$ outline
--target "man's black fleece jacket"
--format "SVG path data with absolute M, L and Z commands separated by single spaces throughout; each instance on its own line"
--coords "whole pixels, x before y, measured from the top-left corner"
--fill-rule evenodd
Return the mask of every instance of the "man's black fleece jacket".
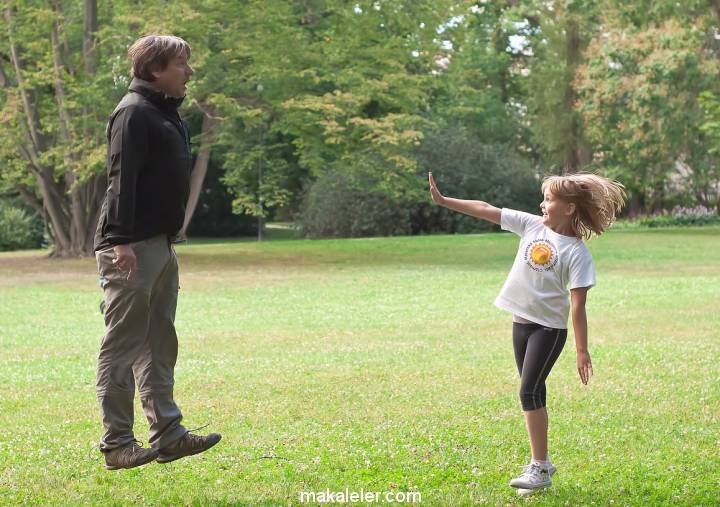
M 102 206 L 94 241 L 94 251 L 121 244 L 125 244 L 149 238 L 159 234 L 176 235 L 182 228 L 190 187 L 191 156 L 189 139 L 186 127 L 178 113 L 178 108 L 184 99 L 168 97 L 145 81 L 133 79 L 128 92 L 115 109 L 110 119 L 107 130 L 108 146 L 107 166 L 108 172 L 108 186 Z

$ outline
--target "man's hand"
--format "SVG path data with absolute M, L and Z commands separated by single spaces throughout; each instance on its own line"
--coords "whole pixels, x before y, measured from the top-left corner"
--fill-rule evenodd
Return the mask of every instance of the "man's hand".
M 431 172 L 428 173 L 429 182 L 431 197 L 434 203 L 443 206 L 445 205 L 445 198 L 439 191 L 433 177 Z
M 134 274 L 136 269 L 136 257 L 132 248 L 129 244 L 115 245 L 113 248 L 115 255 L 115 259 L 112 260 L 113 264 L 122 270 L 127 272 L 127 278 L 129 281 Z
M 589 377 L 593 375 L 593 372 L 591 360 L 589 352 L 577 352 L 577 366 L 580 377 L 583 384 L 587 385 Z

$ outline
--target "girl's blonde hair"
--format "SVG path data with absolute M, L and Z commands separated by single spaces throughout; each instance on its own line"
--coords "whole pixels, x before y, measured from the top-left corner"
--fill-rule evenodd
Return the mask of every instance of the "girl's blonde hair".
M 622 184 L 594 174 L 586 173 L 578 173 L 562 176 L 547 176 L 542 183 L 542 192 L 549 190 L 554 196 L 563 201 L 575 204 L 575 212 L 572 217 L 572 227 L 577 237 L 581 239 L 590 239 L 592 232 L 599 236 L 615 222 L 616 214 L 621 211 L 625 203 L 626 193 Z

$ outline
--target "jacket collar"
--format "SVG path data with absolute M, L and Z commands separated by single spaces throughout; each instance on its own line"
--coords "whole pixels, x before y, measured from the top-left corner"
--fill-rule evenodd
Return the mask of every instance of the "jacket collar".
M 129 91 L 138 93 L 149 99 L 154 104 L 159 107 L 164 109 L 177 110 L 183 102 L 185 97 L 171 97 L 167 95 L 162 91 L 155 87 L 149 82 L 134 76 L 129 87 Z

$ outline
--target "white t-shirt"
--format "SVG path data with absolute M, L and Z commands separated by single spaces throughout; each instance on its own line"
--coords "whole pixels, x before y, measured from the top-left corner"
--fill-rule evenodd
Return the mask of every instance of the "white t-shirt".
M 535 323 L 558 329 L 566 329 L 570 306 L 568 288 L 591 287 L 595 285 L 595 273 L 591 255 L 582 240 L 556 233 L 542 223 L 542 217 L 519 211 L 503 208 L 501 212 L 501 228 L 518 234 L 521 238 L 520 245 L 513 265 L 504 286 L 494 302 L 496 306 Z

